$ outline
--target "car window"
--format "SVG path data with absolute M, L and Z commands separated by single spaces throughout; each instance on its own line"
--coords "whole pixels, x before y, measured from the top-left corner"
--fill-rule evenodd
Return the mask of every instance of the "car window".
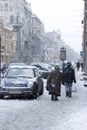
M 27 68 L 10 68 L 5 76 L 6 77 L 19 77 L 20 76 L 21 77 L 23 76 L 28 77 L 32 77 L 30 78 L 34 77 L 34 74 L 33 69 Z

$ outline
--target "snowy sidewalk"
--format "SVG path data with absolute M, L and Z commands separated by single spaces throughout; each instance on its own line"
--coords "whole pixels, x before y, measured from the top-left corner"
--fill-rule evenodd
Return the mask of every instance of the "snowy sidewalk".
M 77 92 L 73 92 L 72 98 L 69 98 L 65 96 L 65 90 L 64 86 L 62 86 L 61 95 L 61 97 L 59 97 L 59 101 L 52 101 L 50 100 L 50 96 L 46 90 L 46 88 L 43 95 L 37 98 L 37 100 L 0 100 L 0 130 L 87 130 L 87 88 L 83 86 L 84 82 L 84 81 L 79 80 L 82 79 L 82 72 L 78 71 L 80 72 L 76 72 L 76 76 L 77 82 L 76 84 L 77 88 Z M 46 82 L 46 81 L 47 80 L 43 81 Z
M 86 124 L 87 120 L 87 88 L 83 86 L 84 82 L 84 81 L 80 80 L 83 78 L 82 75 L 83 72 L 79 71 L 80 72 L 76 72 L 76 75 L 77 83 L 75 84 L 73 84 L 73 88 L 74 90 L 74 85 L 77 87 L 77 92 L 73 92 L 72 94 L 72 98 L 65 97 L 65 89 L 63 85 L 62 88 L 62 92 L 61 97 L 60 97 L 58 102 L 53 102 L 52 106 L 50 106 L 54 108 L 50 108 L 48 109 L 52 109 L 47 112 L 50 113 L 50 119 L 49 119 L 51 122 L 52 123 L 51 126 L 47 127 L 49 128 L 49 130 L 87 130 L 87 122 Z M 44 130 L 48 130 L 48 129 L 45 128 Z M 54 125 L 52 127 L 52 124 L 56 124 Z M 51 114 L 54 113 L 53 115 Z M 55 107 L 54 105 L 55 103 Z M 47 118 L 46 119 L 47 121 Z

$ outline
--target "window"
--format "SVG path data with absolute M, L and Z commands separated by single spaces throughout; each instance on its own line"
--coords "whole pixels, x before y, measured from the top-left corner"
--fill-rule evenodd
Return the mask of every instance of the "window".
M 1 4 L 0 6 L 0 12 L 4 11 L 3 10 L 3 8 Z
M 10 17 L 10 21 L 12 24 L 14 20 L 14 16 L 12 14 Z
M 86 40 L 86 44 L 87 46 L 87 42 Z
M 38 69 L 34 69 L 35 73 L 35 77 L 38 77 L 39 75 Z
M 1 49 L 3 49 L 4 51 L 5 47 L 4 44 L 3 46 L 2 44 Z
M 4 56 L 2 55 L 1 57 L 1 61 L 4 62 Z
M 4 10 L 7 11 L 8 11 L 8 6 L 7 2 L 4 6 Z
M 12 51 L 13 50 L 13 46 L 14 47 L 12 42 L 11 47 Z
M 28 41 L 25 41 L 25 49 L 28 49 Z

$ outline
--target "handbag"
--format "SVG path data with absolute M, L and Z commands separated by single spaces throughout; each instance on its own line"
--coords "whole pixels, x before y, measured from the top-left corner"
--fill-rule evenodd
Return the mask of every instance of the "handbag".
M 77 85 L 74 84 L 72 87 L 72 92 L 77 92 Z
M 50 91 L 51 87 L 51 85 L 49 84 L 46 85 L 46 90 L 49 91 Z

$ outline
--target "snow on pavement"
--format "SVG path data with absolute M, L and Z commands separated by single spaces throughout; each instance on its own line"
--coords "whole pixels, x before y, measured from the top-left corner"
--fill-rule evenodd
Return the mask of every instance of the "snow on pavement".
M 76 84 L 77 88 L 77 92 L 73 92 L 72 98 L 65 97 L 65 91 L 64 86 L 62 86 L 61 93 L 61 97 L 59 97 L 59 101 L 52 101 L 50 100 L 50 96 L 46 90 L 44 90 L 44 95 L 37 98 L 39 99 L 35 100 L 0 100 L 0 130 L 87 130 L 87 103 L 86 98 L 87 100 L 87 88 L 83 86 L 83 81 L 80 80 L 82 76 L 81 77 L 82 72 L 76 72 L 77 83 Z M 44 87 L 46 84 L 46 80 L 44 80 Z

